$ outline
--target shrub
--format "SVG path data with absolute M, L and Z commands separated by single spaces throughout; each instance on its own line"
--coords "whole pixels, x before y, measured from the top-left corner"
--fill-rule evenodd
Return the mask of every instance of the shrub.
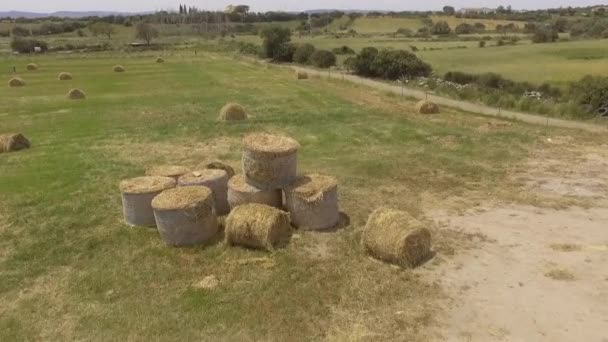
M 261 47 L 252 43 L 241 43 L 238 49 L 239 53 L 245 54 L 258 56 L 262 54 Z
M 315 47 L 311 44 L 305 43 L 307 44 L 302 44 L 297 47 L 294 53 L 293 57 L 293 61 L 296 63 L 305 64 L 309 64 L 310 62 L 310 58 L 313 54 L 315 51 Z
M 466 23 L 460 23 L 455 29 L 455 33 L 458 34 L 472 34 L 476 32 L 476 30 L 474 26 L 470 24 Z
M 439 21 L 433 25 L 431 29 L 431 33 L 435 35 L 448 35 L 451 33 L 451 29 L 448 23 L 444 21 Z
M 9 37 L 10 35 L 10 31 L 8 30 L 4 31 L 0 31 L 0 37 Z
M 311 64 L 317 67 L 322 68 L 328 68 L 332 66 L 336 65 L 337 58 L 335 54 L 329 51 L 325 50 L 316 50 L 310 57 Z
M 481 48 L 485 48 L 486 44 L 486 41 L 482 40 L 480 41 L 479 42 L 479 47 Z
M 371 77 L 376 76 L 372 69 L 372 65 L 377 56 L 379 52 L 376 48 L 372 47 L 366 47 L 361 51 L 359 55 L 357 55 L 353 63 L 352 62 L 353 69 L 352 71 L 358 75 Z
M 19 26 L 15 26 L 11 31 L 13 36 L 16 37 L 23 37 L 30 36 L 31 34 L 30 30 L 24 27 Z
M 396 32 L 397 35 L 401 35 L 407 37 L 411 37 L 415 34 L 414 33 L 411 29 L 405 28 L 399 28 Z
M 470 74 L 465 73 L 456 71 L 457 72 L 449 72 L 445 74 L 444 79 L 447 81 L 456 83 L 461 85 L 465 85 L 474 83 L 477 79 L 477 76 Z
M 337 55 L 351 55 L 355 54 L 355 51 L 351 48 L 347 46 L 341 46 L 343 47 L 335 48 L 332 51 L 332 52 Z
M 532 42 L 535 43 L 543 43 L 554 42 L 558 40 L 559 36 L 557 30 L 556 30 L 552 28 L 546 27 L 544 28 L 540 28 L 536 30 L 532 37 Z
M 574 99 L 578 104 L 589 106 L 590 110 L 594 111 L 608 104 L 608 77 L 596 76 L 587 75 L 579 81 L 570 83 L 568 91 L 570 97 Z
M 345 60 L 344 60 L 343 64 L 345 68 L 348 72 L 354 72 L 356 67 L 357 59 L 356 57 L 352 56 L 350 57 L 349 57 Z
M 269 58 L 275 61 L 285 60 L 287 55 L 289 54 L 289 43 L 291 40 L 291 31 L 287 28 L 279 26 L 269 26 L 260 31 L 260 35 L 263 40 L 263 51 L 264 57 Z
M 402 50 L 381 50 L 377 56 L 371 68 L 376 71 L 376 76 L 386 79 L 392 80 L 396 80 L 402 77 L 414 77 L 429 76 L 432 70 L 430 65 L 422 61 L 414 54 L 410 52 Z
M 12 50 L 21 53 L 31 53 L 35 52 L 35 48 L 38 47 L 41 49 L 41 52 L 45 52 L 48 51 L 48 44 L 45 42 L 40 40 L 25 38 L 18 37 L 14 37 L 11 42 L 11 46 Z

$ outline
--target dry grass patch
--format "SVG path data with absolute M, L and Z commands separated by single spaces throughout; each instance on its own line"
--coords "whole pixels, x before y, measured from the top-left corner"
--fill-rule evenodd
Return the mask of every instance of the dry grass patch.
M 568 243 L 565 243 L 561 244 L 553 244 L 549 247 L 555 251 L 564 252 L 571 252 L 580 251 L 583 249 L 580 245 Z
M 553 269 L 544 274 L 546 275 L 545 276 L 554 280 L 563 281 L 572 281 L 576 280 L 576 277 L 570 271 L 563 269 Z

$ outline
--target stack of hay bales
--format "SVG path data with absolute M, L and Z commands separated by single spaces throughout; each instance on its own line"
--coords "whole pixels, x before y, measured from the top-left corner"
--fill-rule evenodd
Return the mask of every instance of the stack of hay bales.
M 28 71 L 34 71 L 39 69 L 38 65 L 34 63 L 31 63 L 26 66 L 26 67 Z
M 125 68 L 121 65 L 117 65 L 113 67 L 113 71 L 119 73 L 125 72 L 126 71 Z
M 218 232 L 218 219 L 214 212 L 214 203 L 212 191 L 208 188 L 200 186 L 192 186 L 188 187 L 182 187 L 166 190 L 152 200 L 152 205 L 154 212 L 155 220 L 161 237 L 167 245 L 176 246 L 190 246 L 206 242 L 213 238 Z
M 119 186 L 122 195 L 123 211 L 125 222 L 132 226 L 156 227 L 156 222 L 152 205 L 153 199 L 164 191 L 170 189 L 175 188 L 177 183 L 175 179 L 168 177 L 140 177 L 122 181 Z
M 430 256 L 431 236 L 430 231 L 423 226 L 419 221 L 412 217 L 407 213 L 402 211 L 384 208 L 379 208 L 371 214 L 365 227 L 363 235 L 363 244 L 367 252 L 376 258 L 387 262 L 392 263 L 408 268 L 412 268 L 417 266 L 424 262 Z
M 332 228 L 338 224 L 340 216 L 339 216 L 337 180 L 330 176 L 315 174 L 300 177 L 296 182 L 285 189 L 285 193 L 286 207 L 291 215 L 292 223 L 297 227 L 301 229 L 314 230 L 322 230 Z
M 268 134 L 252 134 L 244 138 L 244 147 L 242 157 L 242 164 L 245 181 L 249 184 L 262 190 L 278 189 L 282 189 L 290 185 L 296 180 L 297 172 L 297 153 L 300 147 L 299 143 L 292 138 Z
M 65 72 L 61 72 L 58 77 L 59 80 L 63 81 L 68 80 L 72 80 L 73 78 L 71 73 Z
M 239 121 L 246 120 L 248 116 L 243 106 L 235 103 L 228 103 L 221 109 L 220 114 L 220 121 Z
M 146 172 L 146 175 L 150 176 L 169 177 L 175 179 L 176 181 L 182 176 L 186 174 L 191 171 L 189 168 L 183 166 L 173 165 L 160 165 L 149 168 Z
M 67 98 L 73 100 L 81 100 L 86 98 L 86 96 L 84 92 L 82 90 L 78 89 L 71 89 L 68 93 Z
M 22 79 L 18 77 L 13 77 L 15 78 L 11 78 L 8 83 L 9 87 L 21 87 L 25 86 L 25 81 Z
M 203 186 L 209 188 L 213 192 L 213 196 L 215 207 L 215 211 L 218 216 L 222 216 L 227 215 L 230 211 L 230 207 L 227 198 L 228 184 L 229 178 L 227 172 L 223 170 L 213 169 L 205 169 L 203 170 L 193 171 L 178 178 L 178 184 L 180 187 L 197 186 Z
M 19 151 L 25 149 L 30 148 L 31 145 L 29 140 L 23 135 L 19 133 L 10 133 L 6 134 L 0 134 L 0 153 L 6 152 L 10 152 Z
M 416 109 L 417 113 L 422 114 L 436 114 L 440 112 L 438 105 L 434 103 L 427 100 L 423 100 L 419 102 L 418 102 L 416 106 Z
M 236 175 L 228 182 L 228 192 L 227 199 L 231 209 L 233 209 L 241 205 L 255 203 L 262 204 L 280 209 L 282 208 L 282 194 L 280 189 L 261 190 L 248 184 L 242 175 Z

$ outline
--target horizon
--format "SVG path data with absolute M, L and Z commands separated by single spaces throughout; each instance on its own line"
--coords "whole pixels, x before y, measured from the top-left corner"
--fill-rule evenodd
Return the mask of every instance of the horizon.
M 327 5 L 327 1 L 313 0 L 308 2 L 306 7 L 302 6 L 300 2 L 292 0 L 285 1 L 280 4 L 274 4 L 268 0 L 256 0 L 239 2 L 250 5 L 252 11 L 257 12 L 277 11 L 298 12 L 313 10 L 333 9 L 346 11 L 350 10 L 371 11 L 375 10 L 384 11 L 437 11 L 442 9 L 444 5 L 452 6 L 457 9 L 464 8 L 480 8 L 484 7 L 495 8 L 501 5 L 506 6 L 511 5 L 514 10 L 530 10 L 565 7 L 576 7 L 603 6 L 595 0 L 555 1 L 544 0 L 532 2 L 523 0 L 516 0 L 508 2 L 490 0 L 474 1 L 461 1 L 457 4 L 442 0 L 428 0 L 423 5 L 417 4 L 410 4 L 404 5 L 397 0 L 377 2 L 366 0 L 356 0 L 352 1 L 342 0 L 333 1 L 334 5 Z M 106 0 L 106 8 L 99 8 L 96 2 L 84 5 L 82 1 L 62 0 L 51 3 L 33 0 L 4 0 L 4 5 L 0 5 L 0 12 L 23 12 L 42 13 L 65 12 L 115 12 L 134 13 L 177 10 L 180 3 L 206 10 L 222 10 L 230 4 L 237 4 L 237 2 L 219 0 L 205 1 L 198 0 L 169 2 L 165 1 L 147 2 L 137 0 L 128 2 L 113 0 Z

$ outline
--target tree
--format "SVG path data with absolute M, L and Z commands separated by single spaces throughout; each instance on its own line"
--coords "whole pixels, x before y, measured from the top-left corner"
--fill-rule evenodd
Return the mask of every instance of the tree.
M 96 36 L 100 34 L 106 35 L 108 39 L 111 39 L 112 35 L 116 32 L 114 27 L 112 24 L 105 22 L 96 22 L 91 25 L 89 29 L 94 36 Z
M 21 37 L 30 36 L 31 34 L 30 30 L 24 27 L 19 26 L 15 26 L 11 31 L 13 36 L 17 37 Z
M 304 64 L 308 64 L 310 62 L 310 58 L 313 54 L 315 52 L 315 48 L 312 44 L 306 43 L 298 46 L 294 53 L 293 60 L 296 63 Z
M 454 7 L 450 6 L 444 6 L 443 9 L 444 14 L 451 16 L 455 14 L 456 12 Z
M 148 23 L 138 23 L 135 28 L 135 35 L 137 39 L 140 39 L 146 41 L 147 45 L 150 45 L 151 41 L 159 36 L 159 31 L 150 24 Z
M 472 34 L 476 32 L 476 30 L 474 26 L 470 24 L 466 23 L 460 23 L 455 29 L 455 33 L 458 34 Z
M 285 55 L 289 52 L 289 43 L 291 40 L 291 31 L 287 28 L 275 25 L 264 28 L 260 33 L 260 35 L 263 40 L 263 52 L 265 57 L 277 61 L 284 59 Z
M 431 30 L 431 33 L 435 35 L 448 35 L 451 33 L 451 29 L 448 23 L 444 21 L 438 21 L 438 22 L 434 24 Z
M 310 57 L 310 63 L 316 67 L 323 68 L 328 68 L 335 65 L 337 60 L 336 55 L 329 51 L 325 50 L 316 50 Z

